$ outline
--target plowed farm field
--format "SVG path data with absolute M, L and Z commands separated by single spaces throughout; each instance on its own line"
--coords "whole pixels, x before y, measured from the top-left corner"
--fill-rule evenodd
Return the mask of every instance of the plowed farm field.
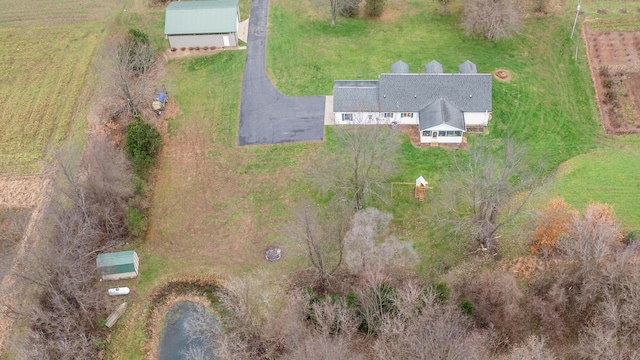
M 640 19 L 636 19 L 632 22 L 625 21 L 607 22 L 586 22 L 584 31 L 588 50 L 589 61 L 604 129 L 610 134 L 619 134 L 640 133 Z

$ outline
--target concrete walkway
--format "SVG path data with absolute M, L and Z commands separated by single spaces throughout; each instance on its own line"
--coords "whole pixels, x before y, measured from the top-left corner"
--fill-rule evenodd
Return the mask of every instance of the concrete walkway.
M 335 115 L 333 109 L 334 101 L 333 96 L 326 96 L 325 105 L 324 125 L 331 125 L 331 126 L 335 125 Z
M 315 141 L 323 139 L 325 110 L 325 97 L 289 97 L 282 94 L 273 86 L 265 72 L 265 63 L 268 11 L 268 0 L 252 0 L 247 43 L 247 54 L 242 87 L 242 99 L 240 115 L 239 145 L 271 144 L 287 142 Z
M 247 43 L 248 37 L 249 18 L 239 23 L 238 28 L 238 38 L 246 43 Z

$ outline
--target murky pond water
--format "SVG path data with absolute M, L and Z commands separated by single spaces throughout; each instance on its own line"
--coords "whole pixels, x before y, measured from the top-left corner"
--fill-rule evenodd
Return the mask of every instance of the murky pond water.
M 177 304 L 170 309 L 165 316 L 163 329 L 161 335 L 158 360 L 181 360 L 187 358 L 186 353 L 188 352 L 201 354 L 202 358 L 211 359 L 216 359 L 215 352 L 210 346 L 210 337 L 205 336 L 210 332 L 205 333 L 199 332 L 196 337 L 188 336 L 188 327 L 203 329 L 203 328 L 220 330 L 220 325 L 218 319 L 201 305 L 190 301 L 184 301 Z

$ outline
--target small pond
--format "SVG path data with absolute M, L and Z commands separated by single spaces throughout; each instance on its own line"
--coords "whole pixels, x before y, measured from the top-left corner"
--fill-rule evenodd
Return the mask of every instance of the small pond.
M 219 332 L 220 326 L 219 320 L 203 306 L 197 303 L 189 301 L 183 301 L 175 305 L 169 310 L 165 316 L 158 353 L 158 360 L 179 360 L 186 359 L 185 353 L 188 351 L 196 352 L 208 359 L 216 359 L 213 349 L 208 345 L 209 341 L 202 340 L 207 336 L 199 332 L 197 337 L 192 337 L 188 336 L 187 329 L 190 325 L 197 325 L 198 328 L 214 329 Z

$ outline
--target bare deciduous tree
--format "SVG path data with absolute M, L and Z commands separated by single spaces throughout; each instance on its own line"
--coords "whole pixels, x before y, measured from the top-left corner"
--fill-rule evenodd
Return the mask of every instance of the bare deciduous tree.
M 453 297 L 459 302 L 467 298 L 473 305 L 472 315 L 477 326 L 489 329 L 496 332 L 500 340 L 497 346 L 509 346 L 522 339 L 522 322 L 524 315 L 521 305 L 523 294 L 517 285 L 515 277 L 510 273 L 503 270 L 496 269 L 491 271 L 482 271 L 478 273 L 467 274 L 460 288 L 452 289 L 457 293 Z
M 316 279 L 321 291 L 326 291 L 330 278 L 341 267 L 344 257 L 344 237 L 351 220 L 351 212 L 346 210 L 337 208 L 325 214 L 319 214 L 313 205 L 308 202 L 303 202 L 294 210 L 296 220 L 285 229 L 288 236 L 305 245 L 306 256 L 317 274 Z
M 57 185 L 43 218 L 47 220 L 40 230 L 42 240 L 38 248 L 31 251 L 30 268 L 11 275 L 27 280 L 39 291 L 39 301 L 34 304 L 26 304 L 15 312 L 26 318 L 29 327 L 24 342 L 16 347 L 16 351 L 22 358 L 81 359 L 97 358 L 99 350 L 95 337 L 102 335 L 95 323 L 99 317 L 105 318 L 108 304 L 105 294 L 95 288 L 95 259 L 97 254 L 121 239 L 124 230 L 105 225 L 106 218 L 99 208 L 105 206 L 112 208 L 117 219 L 123 216 L 123 207 L 109 205 L 108 200 L 126 203 L 127 199 L 111 197 L 115 193 L 121 193 L 100 182 L 109 181 L 114 174 L 93 171 L 84 163 L 80 166 L 76 166 L 79 156 L 70 149 L 65 149 L 56 156 L 59 175 Z M 110 169 L 126 169 L 126 160 L 115 156 L 108 159 L 113 162 L 124 161 L 125 165 L 117 164 Z M 105 159 L 104 155 L 93 153 L 90 158 Z M 128 185 L 115 181 L 110 184 L 115 187 Z M 108 150 L 100 148 L 108 154 L 115 155 Z M 100 150 L 94 147 L 89 153 Z
M 349 340 L 342 336 L 313 335 L 305 338 L 303 342 L 298 345 L 285 359 L 296 360 L 301 359 L 316 360 L 345 359 L 362 360 L 366 358 L 363 355 L 358 353 L 352 348 L 352 344 Z
M 397 134 L 391 131 L 387 125 L 364 125 L 367 119 L 359 119 L 360 115 L 354 114 L 354 125 L 336 127 L 334 131 L 338 148 L 327 149 L 310 167 L 311 181 L 322 191 L 326 194 L 332 194 L 335 200 L 339 202 L 351 202 L 356 210 L 360 210 L 365 206 L 365 202 L 373 197 L 384 199 L 388 186 L 386 182 L 395 172 L 395 162 L 397 158 L 398 144 Z
M 108 44 L 107 52 L 108 62 L 105 66 L 107 83 L 105 87 L 106 97 L 110 99 L 108 107 L 109 119 L 117 119 L 125 115 L 127 120 L 136 114 L 143 114 L 152 97 L 153 84 L 152 79 L 155 68 L 155 52 L 151 44 L 135 41 L 127 36 L 124 40 Z
M 527 340 L 524 344 L 518 346 L 513 349 L 512 353 L 505 357 L 504 360 L 553 360 L 557 358 L 554 355 L 546 346 L 546 338 L 532 335 Z
M 278 323 L 280 316 L 287 307 L 284 296 L 277 284 L 268 282 L 261 275 L 255 277 L 249 276 L 230 279 L 217 294 L 223 306 L 228 310 L 229 314 L 221 319 L 224 326 L 224 332 L 218 337 L 217 346 L 221 358 L 245 359 L 270 359 L 276 357 L 283 349 L 283 344 L 287 336 L 287 326 L 273 326 Z M 295 316 L 288 319 L 296 320 Z
M 541 186 L 540 172 L 526 167 L 523 161 L 523 151 L 516 148 L 512 141 L 508 140 L 504 148 L 503 158 L 498 158 L 487 146 L 477 146 L 471 149 L 467 159 L 456 158 L 452 170 L 444 181 L 441 192 L 445 211 L 435 215 L 453 225 L 455 231 L 468 237 L 479 245 L 481 249 L 493 254 L 497 252 L 496 241 L 499 230 L 522 213 L 531 196 Z M 449 214 L 452 218 L 444 219 L 441 214 Z
M 387 270 L 396 269 L 401 270 L 412 268 L 417 263 L 418 257 L 411 241 L 400 241 L 394 236 L 388 233 L 389 223 L 393 216 L 373 208 L 368 208 L 356 213 L 353 218 L 352 227 L 345 236 L 345 262 L 352 274 L 361 275 L 371 270 L 383 268 Z
M 594 307 L 604 295 L 608 283 L 606 270 L 608 264 L 616 264 L 611 259 L 619 254 L 618 250 L 620 243 L 621 233 L 615 221 L 612 210 L 608 205 L 592 204 L 580 215 L 576 215 L 569 227 L 569 234 L 560 241 L 560 248 L 566 256 L 569 262 L 567 272 L 566 287 L 572 289 L 573 306 L 578 310 L 585 311 Z
M 338 4 L 338 10 L 342 16 L 349 18 L 356 16 L 359 12 L 359 5 L 361 1 L 362 0 L 341 0 Z
M 375 355 L 380 359 L 477 359 L 486 358 L 481 346 L 485 343 L 472 334 L 472 323 L 458 308 L 438 303 L 433 293 L 427 292 L 421 287 L 409 282 L 399 289 L 394 299 L 395 311 L 385 316 L 380 326 L 374 346 Z
M 84 186 L 86 194 L 91 200 L 89 212 L 91 216 L 103 232 L 114 238 L 126 236 L 127 228 L 125 222 L 125 216 L 128 205 L 128 200 L 133 197 L 132 178 L 132 170 L 124 153 L 104 139 L 95 138 L 89 142 L 85 153 L 84 164 L 86 175 Z
M 360 316 L 363 321 L 364 329 L 367 333 L 372 335 L 378 333 L 389 315 L 396 310 L 394 300 L 396 296 L 395 290 L 389 283 L 387 276 L 379 269 L 375 269 L 364 274 L 361 285 L 354 290 L 358 299 Z
M 462 26 L 467 34 L 475 34 L 483 36 L 490 40 L 496 40 L 510 37 L 519 32 L 521 20 L 517 1 L 505 0 L 468 0 L 464 2 L 464 8 L 462 14 Z
M 613 214 L 613 210 L 608 205 L 594 204 L 590 204 L 581 216 L 574 216 L 574 220 L 569 227 L 569 235 L 563 238 L 560 243 L 561 248 L 571 262 L 577 265 L 578 269 L 582 276 L 587 277 L 589 272 L 599 270 L 604 262 L 612 253 L 621 237 L 621 233 L 615 221 Z

